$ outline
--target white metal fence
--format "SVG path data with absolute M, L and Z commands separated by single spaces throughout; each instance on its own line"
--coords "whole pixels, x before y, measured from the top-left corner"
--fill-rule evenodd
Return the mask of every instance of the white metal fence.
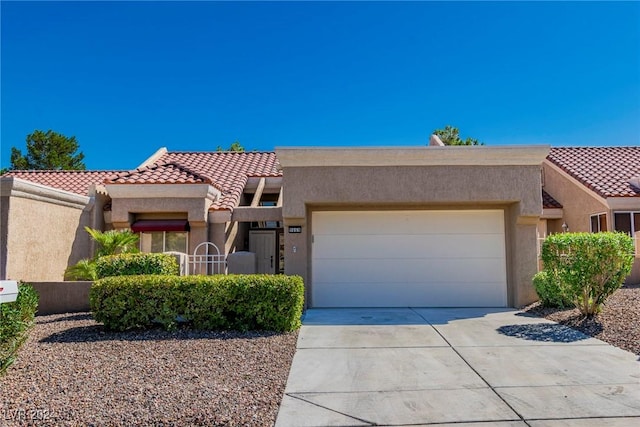
M 225 255 L 220 253 L 219 248 L 214 244 L 210 242 L 203 242 L 196 247 L 193 255 L 188 255 L 185 271 L 185 275 L 203 275 L 226 274 L 227 270 Z

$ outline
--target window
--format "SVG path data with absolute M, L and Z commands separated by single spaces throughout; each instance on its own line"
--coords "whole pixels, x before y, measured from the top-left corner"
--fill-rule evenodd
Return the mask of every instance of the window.
M 590 217 L 591 221 L 591 232 L 595 233 L 598 232 L 602 232 L 607 231 L 607 226 L 606 213 L 602 213 L 600 214 L 593 215 Z
M 618 231 L 625 232 L 631 236 L 631 237 L 635 237 L 635 233 L 640 233 L 640 212 L 614 212 L 614 222 L 615 230 Z
M 132 231 L 140 233 L 139 247 L 142 252 L 164 252 L 175 251 L 184 253 L 188 253 L 188 238 L 189 224 L 186 219 L 178 219 L 154 220 L 143 219 L 137 221 L 132 224 Z
M 188 253 L 188 232 L 158 231 L 154 231 L 152 232 L 140 232 L 140 250 L 143 252 L 165 252 L 174 251 Z

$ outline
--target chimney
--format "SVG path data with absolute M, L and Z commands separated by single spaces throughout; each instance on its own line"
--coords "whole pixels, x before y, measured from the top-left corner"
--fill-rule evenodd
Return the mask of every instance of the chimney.
M 430 137 L 429 144 L 429 146 L 446 146 L 436 134 L 432 134 Z

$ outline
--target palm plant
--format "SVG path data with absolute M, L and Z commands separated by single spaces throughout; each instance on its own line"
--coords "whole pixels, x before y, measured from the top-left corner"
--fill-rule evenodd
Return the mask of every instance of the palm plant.
M 86 227 L 85 229 L 96 243 L 100 246 L 96 252 L 95 258 L 123 253 L 139 252 L 138 251 L 137 245 L 139 237 L 130 230 L 111 230 L 104 232 Z
M 82 259 L 76 264 L 67 268 L 65 271 L 65 280 L 88 280 L 92 281 L 97 280 L 97 276 L 95 264 L 95 261 L 90 259 Z
M 65 280 L 90 280 L 92 281 L 97 279 L 97 275 L 95 267 L 95 261 L 99 258 L 105 256 L 126 253 L 139 252 L 137 247 L 139 236 L 130 230 L 111 230 L 104 232 L 98 230 L 85 227 L 86 231 L 99 246 L 93 259 L 84 259 L 80 261 L 75 265 L 68 267 L 65 271 Z

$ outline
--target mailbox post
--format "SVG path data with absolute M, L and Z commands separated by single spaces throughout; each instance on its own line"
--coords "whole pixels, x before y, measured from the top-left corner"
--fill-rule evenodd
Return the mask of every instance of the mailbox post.
M 17 281 L 4 280 L 0 280 L 0 303 L 11 302 L 16 301 L 18 293 L 18 285 Z

